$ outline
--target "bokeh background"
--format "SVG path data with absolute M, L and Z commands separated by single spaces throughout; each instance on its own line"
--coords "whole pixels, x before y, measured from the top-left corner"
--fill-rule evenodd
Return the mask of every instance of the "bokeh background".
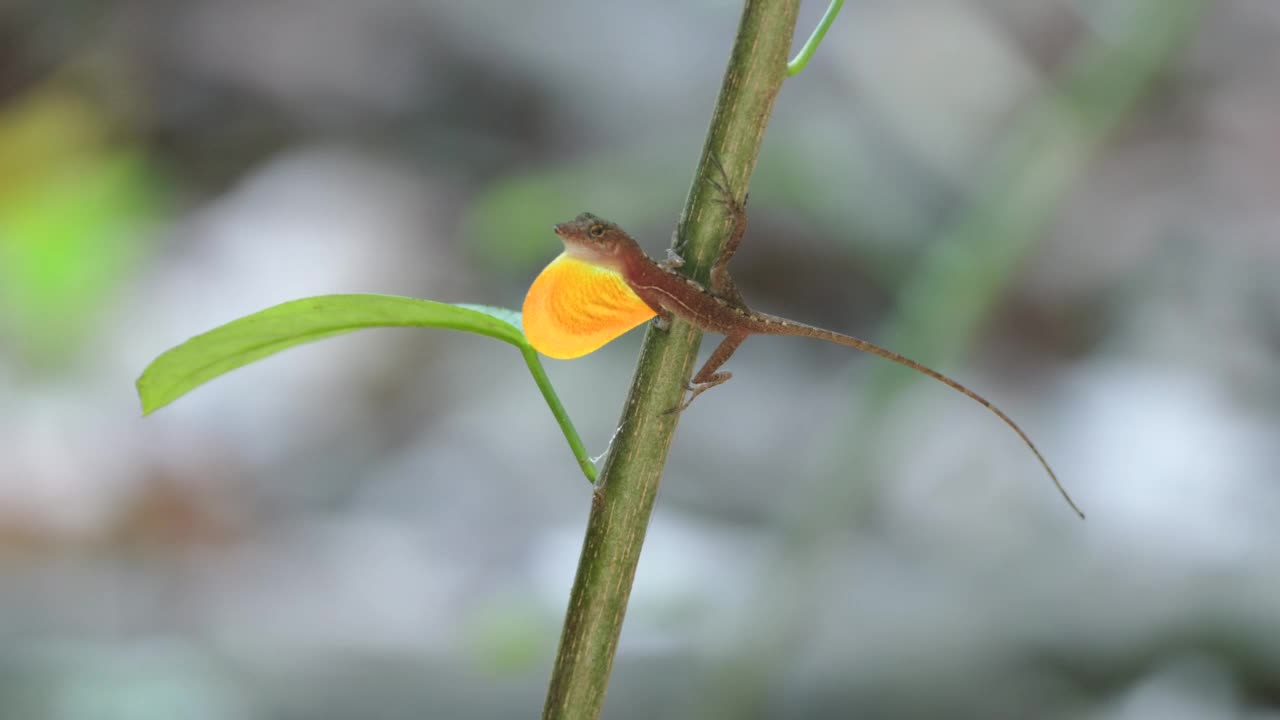
M 440 330 L 372 330 L 290 351 L 216 381 L 143 420 L 132 382 L 155 354 L 215 325 L 286 299 L 333 292 L 378 292 L 518 308 L 531 277 L 560 250 L 549 225 L 587 209 L 617 221 L 661 255 L 689 186 L 741 7 L 733 1 L 443 3 L 433 0 L 5 0 L 0 16 L 0 718 L 170 720 L 531 717 L 540 709 L 589 505 L 589 490 L 514 349 L 486 338 Z M 1271 0 L 850 0 L 808 69 L 784 85 L 751 189 L 751 230 L 735 263 L 738 284 L 756 308 L 868 337 L 939 367 L 1001 404 L 1038 442 L 1090 517 L 1077 522 L 1018 439 L 982 409 L 947 389 L 840 347 L 791 338 L 753 338 L 731 361 L 736 380 L 704 397 L 682 418 L 643 556 L 606 709 L 607 718 L 1280 718 L 1280 4 Z M 592 452 L 603 452 L 614 430 L 642 334 L 638 330 L 591 356 L 547 368 Z M 825 4 L 805 1 L 797 36 L 806 37 Z

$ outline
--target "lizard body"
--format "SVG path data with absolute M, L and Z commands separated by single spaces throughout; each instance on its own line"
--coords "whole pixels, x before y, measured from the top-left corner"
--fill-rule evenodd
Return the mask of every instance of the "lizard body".
M 647 256 L 637 242 L 617 225 L 587 213 L 553 228 L 565 244 L 565 252 L 548 266 L 529 289 L 523 312 L 525 334 L 535 349 L 553 358 L 572 358 L 592 352 L 628 330 L 656 316 L 664 325 L 676 316 L 703 330 L 725 336 L 690 382 L 690 396 L 673 411 L 684 410 L 701 393 L 730 379 L 733 374 L 719 369 L 751 334 L 808 337 L 835 343 L 884 358 L 935 379 L 984 406 L 1012 429 L 1040 462 L 1067 503 L 1080 517 L 1084 517 L 1030 437 L 1002 410 L 969 388 L 945 375 L 908 358 L 856 337 L 755 311 L 744 303 L 728 275 L 727 266 L 745 232 L 745 210 L 731 198 L 722 201 L 734 218 L 734 228 L 722 254 L 712 268 L 710 285 L 705 285 L 675 270 L 683 262 L 671 252 L 668 263 L 660 263 Z

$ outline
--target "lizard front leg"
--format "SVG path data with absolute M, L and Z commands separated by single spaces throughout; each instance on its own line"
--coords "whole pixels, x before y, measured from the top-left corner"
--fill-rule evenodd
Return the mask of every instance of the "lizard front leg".
M 684 266 L 685 262 L 682 256 L 681 257 L 673 247 L 668 247 L 666 251 L 666 260 L 658 263 L 663 269 L 672 270 L 678 269 Z
M 746 214 L 745 209 L 746 197 L 741 204 L 735 199 L 726 170 L 716 156 L 712 153 L 711 158 L 720 176 L 720 182 L 708 177 L 707 181 L 719 192 L 716 201 L 722 205 L 731 217 L 733 224 L 730 236 L 710 272 L 710 289 L 714 293 L 741 306 L 745 306 L 728 272 L 728 264 L 737 250 L 746 231 Z
M 674 317 L 672 312 L 663 308 L 658 308 L 657 313 L 653 321 L 654 327 L 660 331 L 665 332 L 669 331 Z

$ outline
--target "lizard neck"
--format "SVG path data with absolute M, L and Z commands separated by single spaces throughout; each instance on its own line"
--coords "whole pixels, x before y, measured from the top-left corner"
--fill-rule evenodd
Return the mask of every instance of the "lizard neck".
M 617 258 L 618 264 L 618 270 L 628 282 L 634 286 L 638 280 L 650 278 L 656 272 L 663 272 L 662 268 L 653 260 L 636 244 L 631 244 L 622 248 Z

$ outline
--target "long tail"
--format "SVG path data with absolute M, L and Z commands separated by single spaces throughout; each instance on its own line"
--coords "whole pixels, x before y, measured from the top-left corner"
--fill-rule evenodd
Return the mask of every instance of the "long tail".
M 991 402 L 962 384 L 939 372 L 895 352 L 855 337 L 777 317 L 759 314 L 762 321 L 759 333 L 810 337 L 835 343 L 877 356 L 908 368 L 934 379 L 963 394 L 983 406 L 999 418 L 1020 437 L 1029 450 L 1033 453 L 1049 476 L 1062 497 L 1080 518 L 1084 519 L 1085 515 L 1075 503 L 1042 454 L 1026 433 L 1007 415 Z

